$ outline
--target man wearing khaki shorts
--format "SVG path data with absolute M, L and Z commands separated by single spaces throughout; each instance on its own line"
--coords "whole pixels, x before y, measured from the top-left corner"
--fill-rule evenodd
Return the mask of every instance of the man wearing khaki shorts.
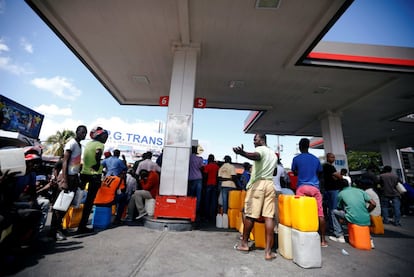
M 262 216 L 265 221 L 265 233 L 266 239 L 265 260 L 272 260 L 276 258 L 276 253 L 271 252 L 274 240 L 273 238 L 275 209 L 275 201 L 276 197 L 273 180 L 273 174 L 274 170 L 277 165 L 277 158 L 273 151 L 266 145 L 266 135 L 262 134 L 256 134 L 254 138 L 255 152 L 244 152 L 243 145 L 233 148 L 234 152 L 246 158 L 254 161 L 251 177 L 246 187 L 246 193 L 244 210 L 243 229 L 243 237 L 240 245 L 235 244 L 234 249 L 247 253 L 249 251 L 248 238 L 256 220 Z

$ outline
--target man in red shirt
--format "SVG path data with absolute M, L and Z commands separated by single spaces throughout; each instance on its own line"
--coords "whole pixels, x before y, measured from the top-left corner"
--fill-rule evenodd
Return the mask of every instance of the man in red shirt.
M 128 204 L 128 210 L 127 217 L 124 221 L 132 221 L 133 216 L 135 208 L 138 210 L 139 214 L 135 219 L 137 220 L 143 217 L 148 214 L 145 209 L 144 199 L 155 199 L 159 192 L 159 187 L 160 181 L 159 174 L 155 171 L 148 171 L 144 169 L 140 171 L 139 176 L 140 180 L 139 181 L 140 187 L 143 189 L 139 190 L 136 190 L 132 196 Z
M 213 154 L 208 155 L 208 164 L 204 166 L 203 172 L 206 178 L 205 197 L 205 215 L 208 220 L 212 220 L 215 219 L 217 208 L 217 179 L 219 168 L 218 164 L 215 162 L 215 158 Z

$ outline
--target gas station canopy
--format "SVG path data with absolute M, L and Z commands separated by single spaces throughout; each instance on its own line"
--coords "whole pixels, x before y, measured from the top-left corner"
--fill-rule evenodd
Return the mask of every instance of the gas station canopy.
M 187 47 L 199 49 L 196 80 L 195 97 L 207 99 L 206 108 L 238 109 L 254 111 L 246 121 L 245 131 L 249 133 L 261 132 L 280 135 L 321 136 L 320 119 L 328 114 L 340 114 L 345 142 L 348 150 L 378 150 L 380 142 L 392 140 L 398 148 L 413 146 L 414 138 L 414 69 L 414 53 L 412 48 L 391 48 L 397 54 L 405 53 L 398 60 L 407 61 L 401 64 L 390 64 L 381 60 L 363 60 L 358 63 L 345 60 L 338 62 L 330 60 L 332 56 L 319 54 L 345 45 L 321 44 L 314 50 L 326 32 L 353 2 L 345 0 L 329 0 L 307 1 L 300 0 L 274 1 L 274 7 L 260 7 L 270 1 L 240 0 L 128 0 L 118 1 L 106 0 L 94 1 L 72 0 L 27 0 L 27 2 L 89 69 L 115 99 L 122 105 L 159 105 L 160 97 L 169 95 L 172 71 L 174 50 Z M 387 47 L 371 47 L 360 45 L 357 50 L 363 53 L 381 53 Z

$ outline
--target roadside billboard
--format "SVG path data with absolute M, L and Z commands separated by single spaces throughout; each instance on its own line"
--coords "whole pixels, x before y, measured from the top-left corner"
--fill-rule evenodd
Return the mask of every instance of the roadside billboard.
M 0 111 L 2 112 L 2 116 L 0 122 L 0 129 L 7 131 L 16 132 L 30 138 L 38 139 L 42 124 L 45 116 L 32 110 L 0 94 Z
M 153 157 L 156 158 L 162 151 L 164 144 L 164 133 L 162 132 L 141 131 L 137 132 L 121 130 L 113 129 L 108 129 L 109 135 L 108 140 L 105 144 L 105 151 L 112 151 L 116 149 L 120 150 L 122 155 L 124 154 L 128 162 L 132 162 L 140 158 L 143 153 L 150 151 L 153 153 Z

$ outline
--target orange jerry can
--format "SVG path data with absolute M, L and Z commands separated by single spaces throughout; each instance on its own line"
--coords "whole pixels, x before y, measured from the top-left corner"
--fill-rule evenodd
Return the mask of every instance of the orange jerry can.
M 383 223 L 382 216 L 373 216 L 371 215 L 370 217 L 371 221 L 370 232 L 373 234 L 384 234 L 384 227 Z
M 363 250 L 371 250 L 371 244 L 370 231 L 369 226 L 362 226 L 350 223 L 348 223 L 349 243 L 355 248 Z
M 289 227 L 293 226 L 292 225 L 291 205 L 291 201 L 294 196 L 292 195 L 285 195 L 281 194 L 278 198 L 279 221 L 282 225 Z
M 240 196 L 241 200 L 240 201 L 240 206 L 241 204 L 240 208 L 241 212 L 244 208 L 246 194 L 246 190 L 242 190 Z
M 82 216 L 83 208 L 83 204 L 80 204 L 78 208 L 73 207 L 75 206 L 70 206 L 68 210 L 63 219 L 62 224 L 63 229 L 76 228 L 77 228 L 80 222 Z
M 228 208 L 233 209 L 237 209 L 239 210 L 241 206 L 241 190 L 230 190 L 228 196 Z
M 237 229 L 237 218 L 239 215 L 239 213 L 241 213 L 239 209 L 233 209 L 229 208 L 228 210 L 228 214 L 229 228 L 233 228 Z
M 254 226 L 252 231 L 255 243 L 255 247 L 260 248 L 265 248 L 266 246 L 265 226 L 265 224 L 264 223 L 256 222 L 255 221 Z

